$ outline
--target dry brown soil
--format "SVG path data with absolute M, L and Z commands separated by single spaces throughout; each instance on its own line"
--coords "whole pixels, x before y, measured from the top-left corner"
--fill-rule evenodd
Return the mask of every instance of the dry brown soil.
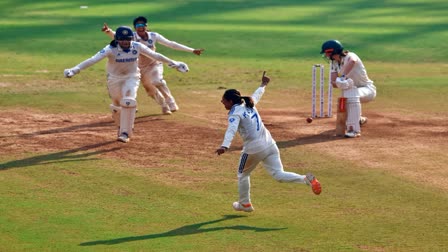
M 188 156 L 187 165 L 195 170 L 195 164 L 210 156 L 222 140 L 226 119 L 225 111 L 218 111 L 210 123 L 199 126 L 186 124 L 172 118 L 179 115 L 191 116 L 181 111 L 171 116 L 154 115 L 150 116 L 139 114 L 135 124 L 136 131 L 130 143 L 125 144 L 115 141 L 116 131 L 108 114 L 100 115 L 87 114 L 81 115 L 49 114 L 28 110 L 4 110 L 0 119 L 0 155 L 19 157 L 25 153 L 56 153 L 61 156 L 79 154 L 88 151 L 89 155 L 96 154 L 100 156 L 118 158 L 129 161 L 136 165 L 155 164 L 163 166 L 166 159 L 178 156 Z M 277 110 L 262 109 L 261 113 L 264 121 L 281 148 L 292 146 L 303 145 L 315 151 L 338 158 L 352 161 L 361 166 L 372 169 L 379 169 L 415 182 L 429 184 L 440 190 L 448 191 L 448 168 L 446 170 L 448 145 L 448 121 L 442 117 L 434 117 L 423 120 L 415 117 L 389 113 L 368 113 L 369 123 L 363 128 L 362 137 L 355 139 L 344 139 L 333 135 L 335 118 L 327 119 L 317 119 L 308 125 L 304 116 L 287 109 Z M 191 146 L 201 146 L 201 148 L 195 148 Z

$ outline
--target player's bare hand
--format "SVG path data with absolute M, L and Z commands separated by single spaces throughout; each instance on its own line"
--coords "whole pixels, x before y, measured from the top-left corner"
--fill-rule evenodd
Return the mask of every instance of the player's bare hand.
M 261 82 L 261 86 L 263 87 L 267 85 L 270 81 L 270 78 L 264 74 L 266 74 L 266 71 L 263 71 L 263 74 Z
M 218 155 L 224 154 L 226 152 L 227 148 L 225 147 L 221 147 L 215 151 Z
M 200 48 L 202 49 L 195 49 L 194 48 L 193 53 L 199 56 L 206 50 L 204 49 Z
M 110 30 L 110 29 L 107 24 L 108 23 L 104 23 L 104 24 L 101 30 L 103 32 Z

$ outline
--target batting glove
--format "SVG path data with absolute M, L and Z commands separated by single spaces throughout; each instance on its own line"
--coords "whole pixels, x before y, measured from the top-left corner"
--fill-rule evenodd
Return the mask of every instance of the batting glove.
M 189 68 L 187 64 L 186 63 L 173 61 L 173 63 L 170 63 L 168 66 L 172 68 L 176 68 L 179 72 L 185 73 L 189 71 Z
M 64 75 L 66 78 L 70 78 L 76 74 L 80 72 L 80 69 L 76 67 L 75 68 L 67 69 L 64 70 Z
M 351 89 L 354 85 L 354 84 L 353 80 L 349 78 L 347 79 L 344 78 L 346 77 L 337 77 L 336 79 L 336 83 L 337 87 L 343 89 L 343 90 L 347 89 Z

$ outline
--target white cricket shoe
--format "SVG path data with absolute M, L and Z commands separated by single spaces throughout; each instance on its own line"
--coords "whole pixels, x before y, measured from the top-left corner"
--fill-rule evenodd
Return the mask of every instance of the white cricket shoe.
M 172 113 L 169 106 L 167 105 L 166 105 L 162 107 L 162 114 L 167 115 L 171 115 Z
M 179 109 L 178 105 L 174 102 L 169 102 L 171 103 L 168 103 L 169 108 L 171 112 L 176 112 L 178 109 L 179 111 Z
M 117 141 L 124 142 L 122 143 L 127 143 L 131 140 L 130 139 L 127 133 L 126 132 L 122 132 L 124 133 L 121 133 L 119 137 L 118 136 Z
M 345 138 L 356 138 L 361 136 L 362 135 L 358 132 L 354 131 L 349 131 L 345 134 Z
M 368 122 L 368 118 L 366 117 L 361 116 L 360 119 L 359 124 L 360 122 L 360 126 L 362 126 Z
M 233 205 L 234 210 L 239 211 L 250 212 L 254 211 L 254 209 L 251 203 L 243 204 L 239 202 L 234 202 Z

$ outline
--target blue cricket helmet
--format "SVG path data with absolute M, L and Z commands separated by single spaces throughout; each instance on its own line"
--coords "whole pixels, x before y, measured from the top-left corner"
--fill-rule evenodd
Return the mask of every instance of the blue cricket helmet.
M 127 26 L 122 26 L 118 27 L 115 33 L 115 40 L 132 40 L 134 36 L 131 28 Z

